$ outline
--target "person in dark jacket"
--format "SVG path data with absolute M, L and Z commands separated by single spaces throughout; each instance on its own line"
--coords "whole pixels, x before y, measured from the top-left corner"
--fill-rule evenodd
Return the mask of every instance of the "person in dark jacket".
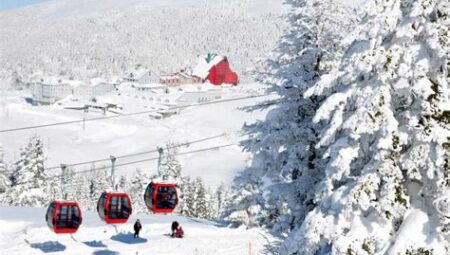
M 139 219 L 137 219 L 134 225 L 134 229 L 135 233 L 134 234 L 134 238 L 139 238 L 139 233 L 142 228 L 142 226 Z
M 173 223 L 172 221 L 171 230 L 171 236 L 174 237 L 175 237 L 175 233 L 179 225 L 180 224 L 176 221 L 174 221 Z

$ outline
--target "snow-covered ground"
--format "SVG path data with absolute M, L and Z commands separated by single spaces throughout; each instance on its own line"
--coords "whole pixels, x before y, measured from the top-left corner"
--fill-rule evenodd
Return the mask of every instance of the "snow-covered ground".
M 38 134 L 43 140 L 45 147 L 46 167 L 57 166 L 62 163 L 68 164 L 106 158 L 156 149 L 157 146 L 163 146 L 169 142 L 181 143 L 224 134 L 223 136 L 178 149 L 180 153 L 238 142 L 242 139 L 241 129 L 244 124 L 263 119 L 268 111 L 247 112 L 243 107 L 251 106 L 268 99 L 273 96 L 264 97 L 200 106 L 195 106 L 184 109 L 177 114 L 164 119 L 155 119 L 146 114 L 90 122 L 86 122 L 84 130 L 81 123 L 5 133 L 0 133 L 0 141 L 4 149 L 6 161 L 11 163 L 18 159 L 20 148 L 24 147 L 33 134 Z M 90 111 L 86 113 L 80 110 L 63 109 L 67 105 L 72 105 L 77 102 L 64 102 L 63 105 L 41 106 L 36 107 L 26 103 L 25 98 L 30 96 L 28 92 L 19 92 L 3 92 L 0 115 L 0 128 L 4 129 L 91 118 L 104 116 L 101 111 Z M 236 145 L 220 149 L 193 154 L 179 155 L 183 168 L 183 173 L 195 177 L 202 177 L 210 187 L 216 187 L 222 182 L 229 185 L 239 170 L 243 169 L 249 157 L 240 146 Z M 119 94 L 113 94 L 99 98 L 99 101 L 122 104 L 124 113 L 166 108 L 185 92 L 176 91 L 170 95 L 131 90 L 124 88 Z M 203 85 L 205 90 L 212 90 L 220 95 L 220 100 L 260 94 L 264 94 L 264 86 L 257 84 L 242 84 L 236 87 L 216 88 L 210 85 Z M 145 172 L 152 173 L 156 172 L 157 161 L 152 161 L 139 164 L 124 166 L 117 169 L 118 176 L 132 174 L 138 167 Z M 136 157 L 116 160 L 118 164 L 141 159 L 156 157 L 155 153 Z M 75 171 L 90 169 L 89 165 L 75 167 Z M 196 90 L 197 86 L 189 87 L 185 90 Z M 58 168 L 52 173 L 59 174 Z M 107 116 L 117 115 L 108 112 Z
M 166 255 L 171 254 L 182 255 L 230 254 L 234 255 L 247 254 L 266 254 L 267 245 L 276 240 L 262 230 L 254 229 L 246 230 L 245 228 L 233 229 L 226 227 L 224 223 L 203 220 L 169 215 L 155 215 L 135 214 L 131 216 L 128 223 L 119 225 L 105 225 L 94 212 L 83 213 L 83 223 L 74 235 L 58 235 L 49 230 L 44 219 L 46 208 L 8 207 L 0 207 L 0 248 L 1 254 L 15 255 L 32 254 L 75 254 L 112 255 L 125 254 L 136 255 L 151 254 Z M 185 232 L 185 239 L 173 239 L 169 237 L 171 221 L 178 220 Z M 138 217 L 142 221 L 143 228 L 139 239 L 134 239 L 131 232 L 135 221 Z

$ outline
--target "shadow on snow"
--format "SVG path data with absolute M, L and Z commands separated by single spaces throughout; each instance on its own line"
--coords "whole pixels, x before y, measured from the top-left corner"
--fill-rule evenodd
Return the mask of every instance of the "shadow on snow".
M 56 241 L 46 241 L 48 242 L 38 243 L 29 243 L 32 248 L 38 249 L 45 253 L 58 252 L 64 251 L 66 248 L 66 246 Z
M 96 251 L 92 254 L 95 255 L 118 255 L 119 253 L 115 251 L 107 250 L 100 250 Z
M 112 240 L 128 244 L 135 244 L 146 243 L 147 241 L 147 239 L 143 238 L 135 238 L 133 237 L 133 233 L 129 232 L 125 233 L 119 233 L 111 237 L 111 241 Z
M 88 242 L 83 242 L 85 245 L 96 248 L 101 247 L 106 247 L 106 245 L 101 241 L 86 241 Z

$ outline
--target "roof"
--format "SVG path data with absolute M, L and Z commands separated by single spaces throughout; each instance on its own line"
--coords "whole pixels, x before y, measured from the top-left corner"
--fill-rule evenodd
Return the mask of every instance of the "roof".
M 227 58 L 225 56 L 221 56 L 214 54 L 207 54 L 209 55 L 199 57 L 197 66 L 194 68 L 192 74 L 205 80 L 209 73 L 209 71 L 213 66 L 218 64 L 218 63 Z
M 38 83 L 44 84 L 47 85 L 59 85 L 66 84 L 68 83 L 64 80 L 63 80 L 60 78 L 52 76 L 47 76 L 49 77 L 44 77 L 40 79 L 39 79 Z
M 125 76 L 126 78 L 130 78 L 139 79 L 141 78 L 148 73 L 151 73 L 153 75 L 155 74 L 150 70 L 146 68 L 140 68 L 138 69 L 132 70 L 127 72 Z
M 85 85 L 86 83 L 82 81 L 78 80 L 69 80 L 65 81 L 62 82 L 65 82 L 71 86 L 73 87 L 77 87 Z
M 177 78 L 181 76 L 181 77 L 188 78 L 193 78 L 195 77 L 191 75 L 184 72 L 178 72 L 173 74 L 167 75 L 162 75 L 161 74 L 160 79 L 168 79 Z
M 101 78 L 94 78 L 90 80 L 90 85 L 93 86 L 103 83 L 107 83 L 105 79 Z

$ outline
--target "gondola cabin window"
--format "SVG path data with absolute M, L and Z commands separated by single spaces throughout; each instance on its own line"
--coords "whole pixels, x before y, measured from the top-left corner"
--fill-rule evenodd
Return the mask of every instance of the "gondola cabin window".
M 178 196 L 176 188 L 176 185 L 172 184 L 164 183 L 155 183 L 151 182 L 147 187 L 144 196 L 144 200 L 149 210 L 155 213 L 172 213 L 176 207 L 178 202 Z

